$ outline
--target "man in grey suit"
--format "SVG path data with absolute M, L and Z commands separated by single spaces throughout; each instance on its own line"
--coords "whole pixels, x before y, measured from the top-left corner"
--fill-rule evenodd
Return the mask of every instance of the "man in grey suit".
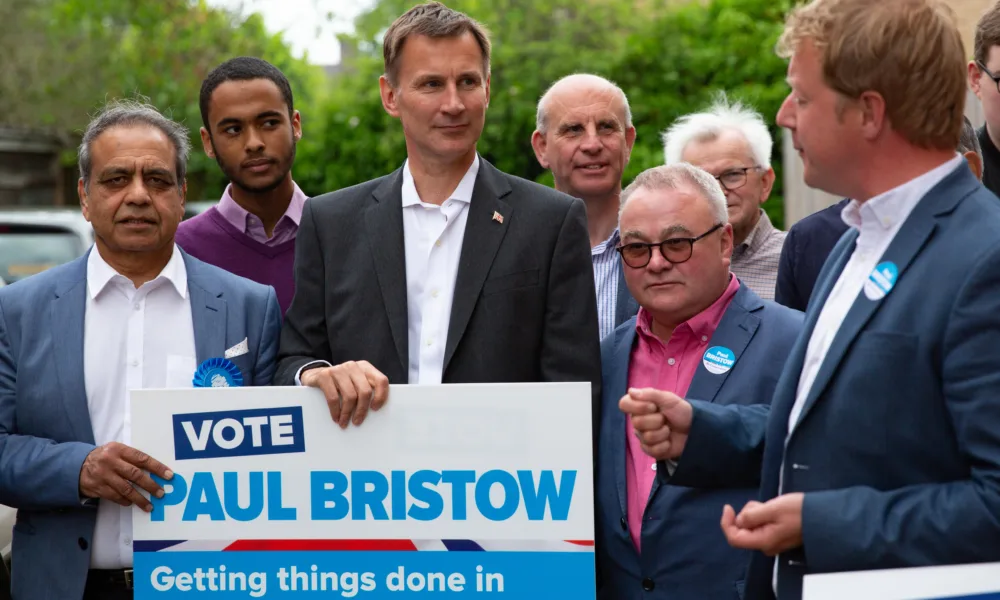
M 231 384 L 268 385 L 272 379 L 280 325 L 280 312 L 275 291 L 196 260 L 174 246 L 174 233 L 183 214 L 186 162 L 189 149 L 188 132 L 147 105 L 125 102 L 109 104 L 89 125 L 81 142 L 79 192 L 83 213 L 94 228 L 96 244 L 84 257 L 0 289 L 0 503 L 19 509 L 13 536 L 12 592 L 15 599 L 54 600 L 115 600 L 132 598 L 132 504 L 149 511 L 152 505 L 138 490 L 157 495 L 164 493 L 148 473 L 170 480 L 172 474 L 164 464 L 128 445 L 131 441 L 128 389 L 192 387 L 197 365 L 209 359 L 228 357 Z
M 482 131 L 489 98 L 489 40 L 477 22 L 436 2 L 416 6 L 397 19 L 384 36 L 385 75 L 379 81 L 384 110 L 402 121 L 408 157 L 402 168 L 384 177 L 313 199 L 306 204 L 297 241 L 295 292 L 281 335 L 276 383 L 310 385 L 324 390 L 334 420 L 344 427 L 362 422 L 370 408 L 377 409 L 387 400 L 389 383 L 418 384 L 501 382 L 592 381 L 596 408 L 599 391 L 600 365 L 597 318 L 585 210 L 581 200 L 501 172 L 477 154 L 476 143 Z

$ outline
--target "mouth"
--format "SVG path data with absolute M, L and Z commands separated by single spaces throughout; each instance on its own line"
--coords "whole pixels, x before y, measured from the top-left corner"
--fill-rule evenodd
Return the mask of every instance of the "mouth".
M 440 125 L 436 128 L 446 131 L 460 131 L 464 130 L 468 128 L 468 124 L 460 124 L 456 125 Z
M 273 159 L 253 159 L 242 163 L 241 167 L 254 173 L 259 173 L 267 171 L 275 162 Z
M 144 228 L 153 226 L 157 223 L 151 219 L 143 218 L 125 218 L 117 221 L 118 224 L 130 228 Z
M 678 282 L 660 282 L 656 283 L 650 284 L 646 288 L 653 289 L 664 289 L 672 287 L 682 285 Z
M 591 172 L 595 173 L 600 172 L 604 170 L 608 167 L 608 163 L 589 163 L 591 164 L 580 165 L 575 168 L 585 172 Z

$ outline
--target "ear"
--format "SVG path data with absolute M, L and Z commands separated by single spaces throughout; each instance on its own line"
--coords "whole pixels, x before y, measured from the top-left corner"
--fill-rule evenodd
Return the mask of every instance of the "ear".
M 634 144 L 636 137 L 636 131 L 634 126 L 631 126 L 626 129 L 625 135 L 626 139 L 626 144 L 625 163 L 628 164 L 630 157 Z
M 979 68 L 975 61 L 969 61 L 967 68 L 967 78 L 969 87 L 975 94 L 975 95 L 981 99 L 980 92 L 981 94 L 981 80 L 983 73 Z
M 186 178 L 182 183 L 180 192 L 181 200 L 181 207 L 183 208 L 186 202 L 187 184 Z
M 398 107 L 398 91 L 392 87 L 385 75 L 381 75 L 379 79 L 380 96 L 384 110 L 392 117 L 399 118 L 400 114 Z
M 302 136 L 301 122 L 301 118 L 300 114 L 298 110 L 293 112 L 291 124 L 292 124 L 293 134 L 294 139 L 296 142 L 300 140 Z
M 977 179 L 982 180 L 984 167 L 982 157 L 974 151 L 968 151 L 963 154 L 969 165 L 970 169 L 977 178 Z
M 78 178 L 78 196 L 80 201 L 82 213 L 86 220 L 90 223 L 89 212 L 89 197 L 85 189 L 83 178 Z
M 535 154 L 536 158 L 541 166 L 546 169 L 550 169 L 550 164 L 545 155 L 547 148 L 547 141 L 545 136 L 536 129 L 531 136 L 531 144 Z
M 721 235 L 722 251 L 723 257 L 728 267 L 731 263 L 731 258 L 734 246 L 734 237 L 732 225 L 728 222 L 723 226 L 722 237 Z
M 869 140 L 875 140 L 886 128 L 887 121 L 886 116 L 886 104 L 884 99 L 879 93 L 872 91 L 867 91 L 862 93 L 856 102 L 856 106 L 860 112 L 860 124 L 863 136 Z
M 485 83 L 486 105 L 488 109 L 490 99 L 491 79 L 491 74 L 486 77 Z
M 207 156 L 214 159 L 216 158 L 212 142 L 211 135 L 205 127 L 201 127 L 200 130 L 200 134 L 203 145 L 203 149 Z
M 769 167 L 761 176 L 762 185 L 761 196 L 759 201 L 762 205 L 769 197 L 776 179 L 776 176 L 773 167 Z

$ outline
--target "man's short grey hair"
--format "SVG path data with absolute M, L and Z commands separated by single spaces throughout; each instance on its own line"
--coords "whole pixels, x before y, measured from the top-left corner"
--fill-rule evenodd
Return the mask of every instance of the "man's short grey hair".
M 728 222 L 728 214 L 726 198 L 718 180 L 705 171 L 688 163 L 681 162 L 670 165 L 664 165 L 651 168 L 640 173 L 622 193 L 619 211 L 619 221 L 630 198 L 638 189 L 657 190 L 693 190 L 709 203 L 716 221 L 724 224 Z
M 678 119 L 661 135 L 664 148 L 665 163 L 669 165 L 680 162 L 685 148 L 692 141 L 712 141 L 728 130 L 741 133 L 749 145 L 753 160 L 764 169 L 770 168 L 773 140 L 764 119 L 759 113 L 737 101 L 730 102 L 724 93 L 720 93 L 707 111 L 689 114 Z
M 112 100 L 105 105 L 89 123 L 84 133 L 78 151 L 78 163 L 85 190 L 89 192 L 89 188 L 92 166 L 92 145 L 99 136 L 111 129 L 121 127 L 125 128 L 141 126 L 153 127 L 159 130 L 168 138 L 175 150 L 175 168 L 178 188 L 183 186 L 186 174 L 187 163 L 191 147 L 188 129 L 164 116 L 152 105 L 136 100 Z
M 632 117 L 627 97 L 618 85 L 600 76 L 591 74 L 579 73 L 566 76 L 553 83 L 540 98 L 536 110 L 536 129 L 543 135 L 547 134 L 548 122 L 548 107 L 553 91 L 568 84 L 590 84 L 596 87 L 603 87 L 613 90 L 620 99 L 624 110 L 625 128 L 632 127 Z
M 957 148 L 958 152 L 964 154 L 968 152 L 975 152 L 982 162 L 982 150 L 975 130 L 968 117 L 964 117 L 964 123 Z

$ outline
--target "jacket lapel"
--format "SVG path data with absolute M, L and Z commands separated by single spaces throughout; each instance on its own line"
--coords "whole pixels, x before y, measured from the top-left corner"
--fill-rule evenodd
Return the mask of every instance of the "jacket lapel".
M 514 215 L 511 207 L 500 199 L 511 192 L 511 188 L 501 173 L 480 157 L 480 166 L 468 212 L 450 318 L 442 372 L 445 372 L 461 338 L 464 333 L 496 254 Z M 500 219 L 493 218 L 495 213 L 500 215 Z
M 926 194 L 918 203 L 895 236 L 878 263 L 893 263 L 897 270 L 894 286 L 898 284 L 909 266 L 932 236 L 936 228 L 937 218 L 953 210 L 956 204 L 975 188 L 970 181 L 978 185 L 963 161 L 960 166 Z M 854 340 L 872 317 L 892 296 L 891 288 L 887 295 L 879 299 L 871 300 L 863 291 L 858 295 L 837 332 L 812 385 L 797 422 L 802 423 L 826 387 Z M 823 297 L 823 303 L 816 302 L 813 318 L 817 318 L 827 298 Z M 831 276 L 826 283 L 830 289 L 838 277 Z M 855 244 L 851 244 L 848 256 L 852 253 Z
M 222 290 L 218 288 L 210 278 L 202 277 L 201 267 L 192 261 L 188 255 L 182 251 L 188 276 L 188 291 L 189 291 L 196 350 L 196 359 L 198 364 L 212 358 L 223 358 L 226 350 L 226 337 L 227 309 Z
M 718 346 L 726 348 L 733 352 L 736 365 L 754 335 L 760 323 L 760 318 L 753 313 L 763 308 L 763 301 L 745 285 L 741 284 L 709 342 L 709 348 Z M 719 374 L 710 373 L 702 363 L 697 368 L 688 390 L 687 397 L 712 402 L 733 369 Z
M 406 282 L 402 211 L 402 167 L 392 174 L 373 192 L 374 200 L 365 211 L 365 220 L 370 248 L 392 336 L 403 373 L 409 369 L 408 346 L 407 287 Z
M 632 296 L 627 286 L 624 276 L 624 266 L 618 257 L 618 287 L 615 308 L 615 326 L 619 325 L 637 314 L 638 310 L 638 303 Z
M 609 444 L 617 494 L 623 516 L 627 516 L 626 459 L 627 437 L 631 433 L 627 430 L 625 415 L 618 408 L 617 402 L 627 391 L 629 368 L 632 348 L 636 333 L 633 326 L 624 331 L 612 333 L 616 336 L 611 366 L 604 371 L 607 377 L 603 394 L 606 404 L 607 422 L 602 424 L 602 429 L 606 434 Z
M 85 386 L 84 355 L 85 316 L 87 296 L 87 266 L 89 252 L 75 262 L 73 273 L 57 287 L 51 310 L 52 344 L 57 376 L 64 391 L 63 400 L 69 421 L 76 439 L 90 444 L 94 443 L 93 427 L 90 419 Z

